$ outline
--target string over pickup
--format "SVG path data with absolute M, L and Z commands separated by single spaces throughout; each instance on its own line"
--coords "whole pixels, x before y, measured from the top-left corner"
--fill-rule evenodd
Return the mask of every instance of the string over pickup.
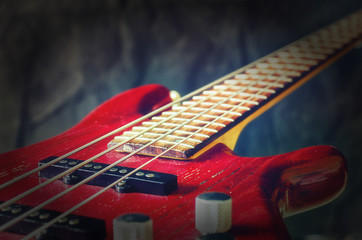
M 90 240 L 94 240 L 105 239 L 106 235 L 106 228 L 104 220 L 71 214 L 66 217 L 62 218 L 56 223 L 46 230 L 41 232 L 36 239 L 54 239 L 63 240 L 67 239 Z M 45 209 L 40 209 L 40 210 L 32 213 L 21 221 L 7 229 L 6 232 L 14 233 L 20 235 L 26 235 L 30 233 L 53 219 L 59 216 L 61 212 Z M 31 209 L 31 206 L 17 204 L 13 204 L 0 210 L 0 224 L 4 224 L 10 221 Z
M 172 192 L 177 189 L 177 177 L 176 175 L 144 170 L 140 170 L 125 179 L 125 180 L 117 184 L 114 188 L 115 191 L 124 193 L 135 192 L 157 195 L 168 195 Z M 85 184 L 102 187 L 105 187 L 113 183 L 130 172 L 134 170 L 134 168 L 119 166 L 114 166 Z M 108 164 L 98 163 L 93 162 L 85 165 L 76 170 L 72 173 L 63 177 L 63 182 L 66 184 L 75 184 L 87 178 L 108 166 Z M 44 169 L 39 172 L 39 177 L 47 178 L 51 178 L 81 163 L 83 161 L 79 160 L 66 158 Z M 49 157 L 39 162 L 39 167 L 55 159 L 57 157 Z

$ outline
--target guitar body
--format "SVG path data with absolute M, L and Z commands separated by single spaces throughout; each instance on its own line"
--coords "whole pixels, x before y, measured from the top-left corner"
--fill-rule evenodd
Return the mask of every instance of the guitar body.
M 202 193 L 213 191 L 228 193 L 232 198 L 232 229 L 226 234 L 238 239 L 288 239 L 289 235 L 283 222 L 283 218 L 321 205 L 333 199 L 341 193 L 345 186 L 347 173 L 344 158 L 339 151 L 329 146 L 315 146 L 276 156 L 249 158 L 237 156 L 223 144 L 218 144 L 197 158 L 190 161 L 184 161 L 160 158 L 145 167 L 149 170 L 177 175 L 178 189 L 167 196 L 161 196 L 139 193 L 118 193 L 111 189 L 74 212 L 75 214 L 106 220 L 107 239 L 112 239 L 113 235 L 112 222 L 115 217 L 128 213 L 145 213 L 153 219 L 154 239 L 195 239 L 201 235 L 195 228 L 195 197 Z M 51 156 L 60 156 L 161 106 L 170 101 L 169 92 L 166 88 L 156 85 L 148 85 L 119 94 L 96 109 L 77 125 L 64 133 L 43 142 L 0 155 L 0 183 L 4 183 L 19 175 L 37 167 L 39 161 Z M 101 189 L 95 186 L 83 185 L 51 204 L 45 208 L 62 212 L 70 208 Z M 70 187 L 59 180 L 19 201 L 20 204 L 35 206 L 56 194 Z M 6 201 L 45 180 L 34 174 L 0 191 L 0 200 Z M 109 137 L 90 147 L 71 156 L 73 159 L 84 160 L 106 149 L 108 142 L 114 137 Z M 135 168 L 151 158 L 146 156 L 134 156 L 120 165 Z M 117 152 L 110 152 L 95 161 L 110 164 L 121 158 L 125 154 Z M 1 232 L 0 239 L 17 239 L 19 235 Z

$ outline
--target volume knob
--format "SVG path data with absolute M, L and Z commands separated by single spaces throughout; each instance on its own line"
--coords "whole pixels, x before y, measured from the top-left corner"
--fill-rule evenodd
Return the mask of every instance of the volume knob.
M 134 213 L 130 214 L 123 215 L 118 217 L 113 220 L 113 231 L 115 240 L 152 240 L 153 238 L 152 225 L 152 221 L 150 217 L 143 214 Z
M 230 196 L 226 194 L 218 192 L 208 192 L 200 195 L 196 197 L 195 210 L 195 215 L 196 229 L 198 230 L 203 234 L 220 233 L 228 231 L 231 227 L 232 223 L 232 200 Z

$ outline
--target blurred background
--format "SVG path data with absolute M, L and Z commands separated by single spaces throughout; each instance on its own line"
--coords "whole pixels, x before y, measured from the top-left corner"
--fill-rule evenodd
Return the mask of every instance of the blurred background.
M 286 1 L 237 0 L 168 1 L 114 0 L 92 1 L 1 0 L 0 8 L 0 153 L 40 141 L 60 133 L 77 123 L 91 110 L 114 95 L 131 88 L 150 83 L 158 83 L 185 94 L 206 84 L 350 13 L 362 7 L 362 2 L 358 0 L 304 0 Z M 362 49 L 355 49 L 254 121 L 242 132 L 235 151 L 241 156 L 265 156 L 287 152 L 312 145 L 326 144 L 335 146 L 345 154 L 349 167 L 349 178 L 347 188 L 337 200 L 323 207 L 285 219 L 293 239 L 362 239 L 362 166 L 360 154 L 362 147 L 362 109 L 360 95 L 362 88 Z

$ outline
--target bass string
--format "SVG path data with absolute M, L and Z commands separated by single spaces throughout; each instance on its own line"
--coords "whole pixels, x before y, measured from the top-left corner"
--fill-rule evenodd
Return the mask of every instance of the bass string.
M 149 161 L 142 165 L 138 168 L 133 171 L 126 176 L 123 177 L 123 179 L 118 180 L 115 182 L 109 185 L 106 189 L 102 189 L 97 195 L 94 195 L 82 202 L 84 204 L 77 205 L 70 209 L 61 216 L 55 220 L 51 221 L 53 222 L 46 225 L 48 226 L 43 226 L 40 230 L 40 231 L 35 231 L 30 235 L 23 239 L 28 239 L 34 236 L 42 230 L 43 230 L 55 223 L 58 220 L 62 217 L 66 216 L 67 215 L 73 211 L 77 209 L 91 200 L 111 187 L 113 187 L 113 186 L 127 177 L 153 161 L 167 152 L 173 148 L 189 138 L 193 135 L 201 130 L 202 129 L 200 129 L 186 138 L 181 141 L 182 142 L 177 143 L 171 148 L 162 153 Z M 215 120 L 209 123 L 208 125 L 204 126 L 204 128 L 206 127 L 213 122 L 217 120 L 216 118 Z
M 241 92 L 254 84 L 258 82 L 259 81 L 255 81 L 248 85 L 250 86 L 247 86 L 237 92 Z M 160 139 L 164 137 L 165 136 L 169 135 L 171 133 L 167 133 L 160 137 Z M 113 166 L 119 163 L 120 162 L 116 162 L 115 164 L 104 170 L 105 171 L 107 170 Z M 233 97 L 234 96 L 229 96 L 225 101 L 229 99 Z M 200 102 L 196 102 L 195 105 L 199 104 L 203 101 L 198 101 Z M 28 213 L 30 214 L 35 211 L 38 209 L 36 209 L 30 212 Z M 224 101 L 221 102 L 215 106 L 214 107 L 218 106 L 218 105 L 223 103 Z M 149 145 L 155 142 L 156 141 L 160 140 L 158 139 L 153 142 L 152 141 Z M 122 161 L 127 159 L 131 156 L 127 156 L 127 158 L 123 159 L 122 160 Z M 206 109 L 205 113 L 209 111 L 211 109 Z M 138 152 L 138 151 L 131 154 L 132 156 Z M 3 224 L 3 228 L 6 229 L 7 226 L 4 226 Z M 193 120 L 194 119 L 190 119 L 187 123 Z M 206 125 L 207 126 L 213 122 L 215 121 L 212 121 L 212 122 Z M 177 128 L 172 130 L 172 132 L 176 130 Z M 235 107 L 231 110 L 229 110 L 229 112 L 233 110 Z M 259 93 L 263 92 L 262 91 L 261 89 Z M 199 114 L 202 115 L 204 112 L 203 112 Z M 179 114 L 181 112 L 179 112 L 175 114 Z M 197 116 L 193 117 L 195 118 L 199 117 Z M 220 118 L 218 118 L 214 120 L 218 120 Z M 145 149 L 143 148 L 141 149 L 139 149 L 139 151 L 143 149 Z M 184 140 L 182 142 L 186 140 L 184 138 Z M 254 95 L 250 96 L 253 97 L 253 96 Z M 165 122 L 167 120 L 166 118 Z M 206 126 L 202 127 L 205 128 L 205 127 Z M 140 136 L 142 134 L 141 132 Z M 89 178 L 88 182 L 90 180 Z M 19 222 L 21 220 L 20 218 Z M 221 89 L 224 90 L 226 89 Z M 255 93 L 254 96 L 256 95 Z M 205 98 L 204 101 L 206 100 Z M 190 108 L 192 107 L 191 105 Z M 63 195 L 66 193 L 62 194 Z M 47 203 L 48 204 L 51 202 Z M 231 83 L 230 85 L 232 85 Z M 221 92 L 220 90 L 219 92 Z M 235 94 L 237 94 L 236 92 Z M 122 142 L 121 144 L 123 144 Z M 147 147 L 148 145 L 147 146 L 144 147 Z M 101 174 L 100 172 L 99 174 Z M 95 177 L 94 175 L 93 177 Z M 96 175 L 97 177 L 97 174 Z
M 8 182 L 4 184 L 0 185 L 0 189 L 8 186 L 22 179 L 31 174 L 39 171 L 67 157 L 92 145 L 112 135 L 136 124 L 161 112 L 185 100 L 189 99 L 205 90 L 209 89 L 216 85 L 221 83 L 226 80 L 232 78 L 236 75 L 241 73 L 247 69 L 257 65 L 257 64 L 274 55 L 276 55 L 276 52 L 281 51 L 288 48 L 292 43 L 274 52 L 269 54 L 262 58 L 232 72 L 199 89 L 192 92 L 179 99 L 164 106 L 140 118 L 129 123 L 94 140 L 64 155 L 53 160 L 48 163 L 41 166 L 13 179 Z M 29 189 L 27 193 L 23 193 L 18 198 L 18 196 L 5 202 L 0 205 L 0 209 L 10 205 L 16 201 L 37 190 L 43 187 L 47 184 L 51 183 L 49 178 L 49 180 L 40 185 L 40 187 L 36 187 L 36 190 Z M 82 166 L 82 165 L 77 165 L 67 172 L 68 173 L 77 169 Z M 100 157 L 96 154 L 92 159 L 85 163 L 83 165 Z M 187 110 L 187 108 L 176 113 L 172 117 L 176 116 L 181 113 Z M 209 99 L 209 96 L 207 99 L 203 99 L 198 102 L 195 102 L 195 105 Z M 140 135 L 138 134 L 127 140 L 127 142 L 135 138 Z M 146 132 L 152 129 L 157 126 L 150 126 Z M 122 142 L 118 145 L 111 150 L 120 146 L 126 142 Z M 61 176 L 59 175 L 54 181 L 67 174 Z M 99 153 L 102 155 L 110 151 L 105 150 L 103 154 Z M 234 84 L 228 84 L 231 86 Z M 225 89 L 219 90 L 224 91 Z
M 161 112 L 166 110 L 174 105 L 179 103 L 190 98 L 211 87 L 218 84 L 218 83 L 224 81 L 220 79 L 220 81 L 216 81 L 212 83 L 213 85 L 203 87 L 194 91 L 187 95 L 151 112 L 131 122 L 112 131 L 75 149 L 49 162 L 43 165 L 29 171 L 19 176 L 15 177 L 15 178 L 0 185 L 0 190 L 17 182 L 32 174 L 41 170 L 78 152 L 104 139 L 122 131 L 137 124 L 138 123 L 154 116 Z
M 315 34 L 315 32 L 301 39 L 291 43 L 286 46 L 279 49 L 257 60 L 246 65 L 202 87 L 190 93 L 179 99 L 174 101 L 139 118 L 125 125 L 106 134 L 67 153 L 43 165 L 31 170 L 4 183 L 0 185 L 0 190 L 13 184 L 19 181 L 32 174 L 37 172 L 78 152 L 85 149 L 102 140 L 108 137 L 120 132 L 125 129 L 133 126 L 140 122 L 152 117 L 176 104 L 180 103 L 195 96 L 203 91 L 207 90 L 216 85 L 221 83 L 229 78 L 231 78 L 237 74 L 241 73 L 247 69 L 252 67 L 277 53 L 286 49 L 293 45 L 306 39 Z
M 217 85 L 230 78 L 240 73 L 262 61 L 268 57 L 272 56 L 276 51 L 262 58 L 232 72 L 204 86 L 188 94 L 153 111 L 125 125 L 110 132 L 71 151 L 43 165 L 31 170 L 4 183 L 0 185 L 0 190 L 13 184 L 23 179 L 28 176 L 41 170 L 70 156 L 95 144 L 104 139 L 122 131 L 139 123 L 160 113 L 161 112 L 166 110 L 170 108 L 174 105 L 178 104 L 199 94 L 206 90 L 211 88 L 216 85 Z M 287 46 L 277 51 L 280 51 L 289 46 Z
M 274 54 L 278 51 L 281 51 L 297 43 L 309 38 L 319 32 L 327 29 L 332 26 L 336 26 L 343 19 L 333 24 L 327 26 L 318 31 L 316 31 L 280 49 L 269 54 L 264 57 L 245 66 L 219 79 L 218 79 L 211 83 L 188 94 L 183 97 L 168 104 L 146 115 L 129 123 L 102 136 L 73 150 L 45 164 L 16 177 L 15 178 L 0 185 L 0 190 L 17 182 L 28 176 L 45 168 L 86 148 L 108 137 L 136 124 L 161 112 L 169 108 L 173 106 L 171 105 L 177 104 L 194 96 L 211 87 L 216 85 L 220 83 L 226 79 L 233 76 L 251 66 L 269 57 Z M 361 15 L 362 11 L 358 11 L 355 13 L 350 15 L 350 19 L 358 19 L 359 15 Z
M 27 235 L 23 239 L 25 240 L 30 239 L 57 222 L 79 208 L 87 203 L 114 186 L 124 180 L 128 177 L 141 169 L 154 161 L 186 140 L 190 138 L 210 125 L 226 115 L 244 104 L 241 102 L 226 112 L 216 118 L 201 128 L 196 131 L 192 133 L 187 137 L 179 142 L 176 143 L 172 146 L 158 155 L 149 160 L 133 170 L 124 176 L 105 187 L 96 193 L 87 198 L 58 216 L 37 229 Z M 119 163 L 119 161 L 112 166 L 107 166 L 107 170 Z M 239 90 L 232 95 L 235 96 L 243 90 Z M 257 94 L 262 93 L 263 89 L 256 93 Z M 248 100 L 252 99 L 254 94 L 247 99 Z M 211 108 L 206 110 L 205 109 L 205 113 L 212 109 Z M 223 103 L 224 101 L 218 103 L 218 105 Z M 203 112 L 198 115 L 202 116 Z M 255 81 L 254 84 L 258 82 L 260 81 Z M 151 144 L 154 141 L 150 141 Z M 177 129 L 173 129 L 174 131 Z M 267 89 L 269 88 L 264 88 Z
M 38 185 L 26 191 L 7 201 L 1 204 L 0 205 L 0 209 L 10 205 L 36 191 L 42 188 L 60 178 L 78 169 L 88 163 L 95 160 L 101 156 L 113 150 L 130 141 L 147 132 L 178 115 L 190 109 L 200 103 L 208 100 L 210 97 L 199 101 L 194 103 L 194 104 L 189 106 L 185 109 L 179 111 L 165 119 L 152 126 L 125 140 L 99 153 L 77 165 Z M 53 163 L 57 162 L 61 160 L 70 155 L 69 153 L 53 160 L 45 165 L 42 166 L 32 171 L 33 173 L 39 171 Z M 130 124 L 121 128 L 123 129 L 127 128 Z M 119 129 L 112 131 L 113 133 Z M 105 136 L 110 136 L 109 133 Z M 106 138 L 105 137 L 103 135 L 102 139 Z M 229 86 L 232 87 L 232 85 Z M 144 120 L 144 118 L 141 119 Z
M 221 79 L 215 81 L 212 85 L 216 85 L 215 82 L 219 81 L 223 81 L 228 78 L 229 75 L 235 76 L 234 75 L 238 73 L 236 72 L 241 72 L 246 68 L 251 66 L 249 65 L 254 65 L 268 57 L 273 54 L 269 54 L 269 55 L 258 61 L 252 63 L 247 66 L 236 71 L 235 72 L 228 75 Z M 206 99 L 202 99 L 204 100 L 195 103 L 195 105 L 196 105 L 203 101 L 208 100 Z M 184 111 L 180 111 L 176 113 L 174 113 L 176 114 L 170 117 L 172 117 Z M 169 135 L 171 133 L 167 133 L 162 137 Z M 245 87 L 246 88 L 242 90 L 244 90 L 249 87 L 250 87 L 250 83 L 249 86 Z M 137 135 L 132 138 L 132 139 L 137 137 L 139 135 Z M 232 96 L 229 96 L 228 99 L 232 98 Z M 100 156 L 96 156 L 93 160 Z M 123 142 L 118 145 L 124 144 L 124 142 Z M 132 153 L 132 157 L 135 153 L 139 152 L 138 151 L 133 154 Z M 144 149 L 143 147 L 142 149 L 138 149 L 140 150 Z M 223 91 L 226 89 L 222 89 Z M 115 148 L 118 147 L 117 145 Z M 119 162 L 115 163 L 118 164 Z M 289 46 L 288 44 L 287 48 Z M 166 118 L 165 122 L 167 120 Z M 142 134 L 141 132 L 140 136 Z M 113 150 L 113 149 L 114 148 L 110 149 Z M 191 105 L 190 108 L 192 107 Z M 71 169 L 74 170 L 76 169 Z M 279 49 L 278 51 L 280 51 Z M 254 81 L 253 83 L 255 83 Z M 202 112 L 201 114 L 203 114 Z M 191 119 L 190 121 L 192 121 Z M 157 140 L 159 140 L 158 138 Z M 151 142 L 150 144 L 152 144 Z M 112 166 L 114 166 L 113 164 Z M 58 178 L 60 178 L 59 176 Z M 148 130 L 149 132 L 149 129 Z
M 87 178 L 63 192 L 51 198 L 34 208 L 26 212 L 9 222 L 5 224 L 0 227 L 0 231 L 1 231 L 20 221 L 30 214 L 36 211 L 59 198 L 69 192 L 83 184 L 87 182 L 123 161 L 134 155 L 145 148 L 161 139 L 166 136 L 171 134 L 173 132 L 207 112 L 214 108 L 215 108 L 225 102 L 229 99 L 235 96 L 258 82 L 259 81 L 255 81 L 246 86 L 235 93 L 231 96 L 218 103 L 212 107 L 207 109 L 199 114 L 188 120 L 183 124 L 173 129 L 156 139 L 134 152 L 117 161 L 100 171 Z M 5 206 L 0 206 L 1 207 L 7 206 L 16 200 L 22 199 L 20 198 L 25 196 L 25 194 L 21 194 L 16 197 L 10 200 L 3 204 Z M 33 192 L 45 186 L 45 184 L 41 184 L 29 190 Z M 199 101 L 194 104 L 189 106 L 188 109 L 189 109 L 206 100 L 205 99 L 203 101 Z M 50 180 L 56 181 L 55 180 L 66 174 L 60 174 Z M 223 91 L 226 89 L 220 89 L 218 93 Z M 49 180 L 43 183 L 49 184 L 50 182 Z M 82 166 L 87 163 L 91 161 L 86 161 Z M 230 84 L 230 88 L 231 87 L 236 84 Z M 175 114 L 175 115 L 179 114 L 181 111 Z M 115 146 L 115 148 L 119 146 Z M 95 158 L 99 156 L 97 156 L 97 154 Z M 212 95 L 208 96 L 211 97 Z M 169 117 L 172 118 L 173 116 Z M 167 121 L 167 119 L 164 120 Z
M 215 85 L 217 84 L 217 81 L 214 82 L 210 84 L 212 85 L 210 86 Z M 263 60 L 264 59 L 260 59 L 260 60 L 253 63 L 251 64 L 256 64 L 258 62 Z M 228 77 L 225 77 L 221 80 L 220 78 L 219 80 L 223 81 L 223 80 L 227 78 Z M 198 89 L 200 90 L 195 91 L 197 92 L 197 91 L 201 92 L 203 90 Z M 179 102 L 182 101 L 180 98 Z M 120 145 L 123 144 L 125 143 L 120 143 Z M 93 160 L 97 158 L 96 156 Z M 161 112 L 161 110 L 157 111 L 160 112 Z M 207 89 L 207 85 L 205 88 Z M 115 131 L 111 132 L 111 133 L 115 133 L 113 132 Z M 248 67 L 247 65 L 245 68 Z M 177 102 L 172 103 L 174 104 Z M 231 73 L 231 74 L 235 75 L 232 73 Z M 192 94 L 191 92 L 190 96 Z M 187 96 L 183 97 L 185 98 Z M 178 115 L 180 113 L 179 111 Z M 141 132 L 140 136 L 142 134 Z M 290 45 L 286 46 L 287 47 Z M 280 51 L 282 50 L 277 50 Z M 268 57 L 267 55 L 266 57 Z M 224 88 L 223 90 L 225 90 Z M 135 137 L 137 137 L 136 135 Z M 111 150 L 113 150 L 112 148 Z M 59 160 L 61 160 L 60 158 Z M 238 71 L 238 70 L 237 69 L 237 71 Z M 240 70 L 239 69 L 239 71 L 240 71 Z M 242 70 L 241 69 L 241 71 L 242 71 Z M 229 73 L 229 75 L 230 75 L 230 74 Z M 195 95 L 195 94 L 194 93 L 194 95 Z M 187 99 L 188 98 L 186 98 L 186 99 Z M 152 114 L 152 113 L 151 112 L 151 114 Z M 153 115 L 154 115 L 154 114 L 153 113 Z M 140 119 L 140 121 L 141 121 L 141 120 Z M 152 127 L 151 126 L 151 128 L 152 128 Z M 148 130 L 149 132 L 149 129 Z M 166 135 L 167 135 L 167 134 L 166 133 Z M 104 154 L 105 154 L 105 153 L 104 152 Z M 70 154 L 69 153 L 69 155 L 70 155 Z M 64 158 L 64 157 L 63 156 L 63 158 Z

